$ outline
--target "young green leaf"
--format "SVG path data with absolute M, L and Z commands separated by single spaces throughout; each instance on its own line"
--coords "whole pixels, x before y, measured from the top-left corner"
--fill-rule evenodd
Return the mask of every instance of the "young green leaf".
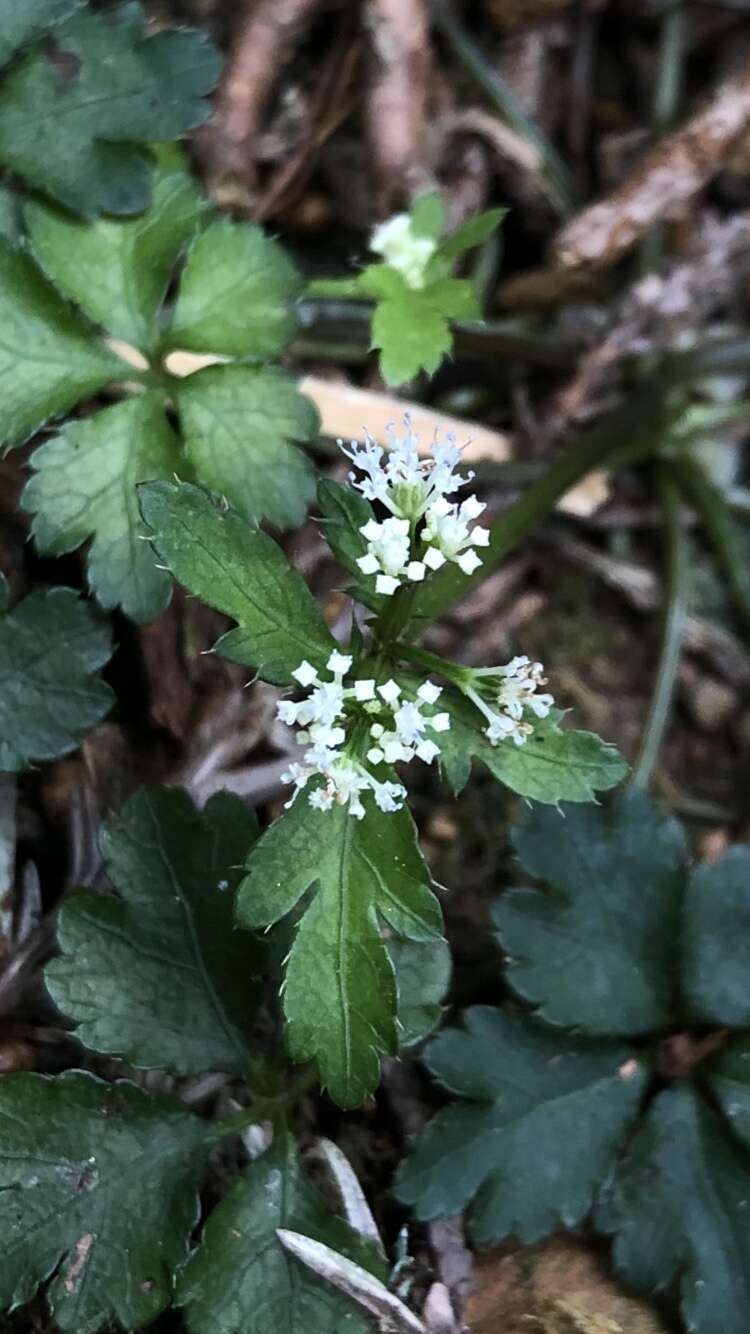
M 683 990 L 692 1015 L 698 1021 L 733 1028 L 750 1028 L 750 942 L 747 934 L 750 923 L 750 848 L 746 846 L 732 847 L 717 865 L 697 867 L 691 872 L 686 890 L 682 936 Z
M 0 638 L 0 677 L 4 683 L 0 696 L 0 771 L 19 771 L 34 761 L 56 758 L 76 749 L 85 734 L 102 719 L 115 699 L 109 687 L 95 675 L 111 656 L 110 628 L 101 617 L 70 588 L 35 590 L 12 610 L 3 614 Z
M 0 1083 L 0 1223 L 4 1240 L 0 1262 L 0 1305 L 5 1309 L 27 1303 L 42 1283 L 51 1279 L 46 1295 L 58 1328 L 71 1334 L 94 1334 L 115 1321 L 130 1331 L 148 1324 L 171 1302 L 171 1274 L 187 1254 L 189 1237 L 198 1214 L 198 1189 L 207 1159 L 207 1126 L 173 1098 L 150 1096 L 138 1086 L 124 1081 L 108 1085 L 88 1074 L 73 1071 L 54 1079 L 27 1073 L 9 1075 Z
M 452 337 L 448 318 L 437 305 L 432 304 L 426 291 L 410 289 L 401 278 L 401 290 L 377 302 L 372 319 L 371 346 L 380 350 L 380 369 L 387 385 L 396 386 L 411 380 L 422 371 L 432 374 L 438 369 L 444 357 L 452 348 Z
M 533 808 L 514 833 L 514 845 L 524 872 L 546 883 L 547 890 L 510 889 L 500 896 L 492 912 L 502 945 L 510 956 L 507 973 L 517 994 L 538 1006 L 541 1018 L 593 1035 L 632 1035 L 665 1029 L 673 1020 L 686 854 L 685 835 L 677 822 L 663 815 L 644 794 L 630 789 L 605 806 L 576 806 L 561 813 L 547 808 Z
M 4 388 L 0 414 L 0 441 L 7 445 L 20 443 L 50 418 L 67 410 L 78 401 L 114 381 L 127 378 L 127 366 L 100 343 L 47 283 L 28 256 L 0 240 L 0 302 L 3 312 L 3 333 L 0 342 L 0 375 Z
M 280 245 L 256 226 L 220 221 L 207 228 L 194 242 L 187 257 L 171 326 L 164 343 L 174 348 L 264 360 L 275 357 L 291 339 L 296 323 L 291 305 L 301 293 L 302 282 L 294 266 Z
M 306 442 L 318 432 L 318 416 L 312 401 L 298 392 L 293 380 L 279 368 L 238 365 L 211 366 L 175 384 L 175 397 L 187 454 L 199 479 L 213 491 L 226 497 L 235 510 L 254 522 L 263 518 L 281 528 L 302 524 L 315 489 L 314 470 L 307 456 L 288 442 Z
M 283 993 L 290 1051 L 294 1061 L 315 1060 L 330 1096 L 343 1107 L 357 1107 L 378 1083 L 380 1053 L 395 1053 L 397 1045 L 396 1013 L 397 999 L 393 969 L 377 925 L 378 913 L 396 933 L 421 942 L 441 937 L 441 912 L 430 888 L 429 875 L 417 847 L 415 827 L 407 810 L 385 814 L 373 806 L 362 821 L 355 820 L 344 805 L 325 812 L 313 809 L 303 796 L 265 832 L 247 859 L 247 875 L 238 892 L 237 914 L 241 924 L 255 928 L 275 922 L 288 913 L 311 886 L 318 886 L 297 930 L 288 963 Z
M 278 683 L 290 682 L 294 671 L 305 658 L 320 669 L 337 646 L 301 576 L 292 568 L 278 544 L 231 511 L 223 510 L 202 488 L 180 483 L 157 482 L 140 487 L 142 515 L 153 533 L 153 545 L 176 579 L 202 600 L 239 621 L 238 627 L 222 637 L 215 648 L 234 662 L 255 665 L 261 678 Z
M 422 1041 L 438 1026 L 442 1015 L 451 977 L 451 955 L 448 943 L 441 939 L 422 942 L 393 938 L 387 942 L 388 953 L 395 972 L 398 998 L 398 1033 L 400 1050 L 405 1050 Z
M 501 224 L 508 210 L 504 208 L 494 208 L 470 218 L 442 242 L 441 255 L 446 259 L 452 261 L 467 251 L 483 244 Z
M 24 508 L 34 515 L 32 529 L 39 551 L 60 556 L 93 538 L 87 557 L 89 582 L 103 608 L 121 606 L 127 615 L 140 623 L 155 619 L 169 602 L 171 583 L 168 573 L 158 569 L 152 548 L 142 537 L 146 530 L 139 513 L 136 485 L 144 481 L 171 478 L 180 464 L 179 443 L 165 416 L 161 396 L 153 390 L 120 402 L 94 415 L 68 423 L 58 436 L 40 446 L 30 458 L 34 473 L 21 495 Z
M 365 1334 L 371 1325 L 346 1298 L 287 1255 L 277 1238 L 277 1229 L 292 1229 L 323 1242 L 384 1278 L 376 1249 L 333 1214 L 303 1175 L 293 1143 L 282 1138 L 248 1168 L 210 1215 L 199 1248 L 193 1253 L 179 1277 L 177 1295 L 189 1334 L 265 1334 L 273 1329 L 285 1334 Z
M 119 897 L 85 891 L 68 896 L 58 921 L 61 956 L 49 963 L 45 978 L 54 1002 L 78 1025 L 78 1038 L 92 1050 L 120 1056 L 136 1067 L 165 1069 L 181 1077 L 217 1070 L 240 1075 L 246 1069 L 251 1027 L 257 996 L 258 950 L 249 936 L 234 929 L 234 894 L 240 866 L 258 829 L 254 814 L 238 799 L 224 793 L 213 797 L 202 813 L 197 812 L 186 794 L 176 789 L 157 789 L 132 796 L 101 838 L 105 866 Z
M 19 5 L 16 0 L 0 0 L 0 65 L 5 65 L 13 54 L 20 48 L 45 35 L 47 31 L 68 18 L 83 7 L 85 0 L 24 0 L 24 5 Z
M 533 732 L 522 746 L 516 746 L 510 739 L 493 747 L 484 734 L 485 721 L 472 703 L 453 692 L 446 692 L 439 705 L 451 714 L 451 728 L 441 739 L 441 768 L 452 790 L 457 793 L 465 786 L 470 774 L 472 757 L 479 759 L 499 782 L 526 799 L 554 805 L 560 802 L 591 802 L 595 792 L 615 787 L 627 773 L 627 765 L 615 747 L 590 732 L 560 728 L 562 712 L 553 710 L 547 718 L 533 721 Z
M 599 1227 L 616 1234 L 613 1253 L 616 1266 L 629 1285 L 650 1292 L 665 1292 L 678 1280 L 685 1326 L 699 1334 L 745 1334 L 750 1326 L 750 1160 L 746 1152 L 733 1142 L 719 1116 L 686 1085 L 662 1092 L 650 1107 L 612 1182 L 606 1188 L 596 1217 Z
M 448 1030 L 432 1041 L 424 1058 L 429 1069 L 444 1086 L 467 1101 L 439 1111 L 399 1170 L 396 1193 L 424 1219 L 458 1213 L 473 1199 L 470 1215 L 472 1234 L 482 1245 L 514 1233 L 524 1242 L 536 1240 L 559 1223 L 573 1227 L 589 1212 L 596 1187 L 610 1171 L 629 1123 L 636 1114 L 646 1075 L 632 1051 L 614 1044 L 588 1042 L 543 1029 L 527 1017 L 476 1006 L 465 1014 L 466 1030 Z
M 87 8 L 54 28 L 45 47 L 32 50 L 10 69 L 0 88 L 0 162 L 67 207 L 87 218 L 103 212 L 126 214 L 142 211 L 149 203 L 152 172 L 151 159 L 145 144 L 171 141 L 205 119 L 210 110 L 205 98 L 216 82 L 220 67 L 219 53 L 203 33 L 190 30 L 166 30 L 149 37 L 141 4 L 127 2 L 100 14 Z
M 148 352 L 159 342 L 158 314 L 176 261 L 205 216 L 208 204 L 201 196 L 180 155 L 173 148 L 159 150 L 152 201 L 148 209 L 135 219 L 102 219 L 86 224 L 55 208 L 37 203 L 27 205 L 26 218 L 33 254 L 56 287 L 111 334 Z

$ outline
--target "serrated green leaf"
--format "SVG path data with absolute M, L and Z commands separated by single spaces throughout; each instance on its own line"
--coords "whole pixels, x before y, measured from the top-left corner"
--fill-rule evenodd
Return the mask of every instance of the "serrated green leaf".
M 378 913 L 397 934 L 425 942 L 441 935 L 440 906 L 431 892 L 428 872 L 419 852 L 413 823 L 407 809 L 389 815 L 369 806 L 365 818 L 357 822 L 343 805 L 324 812 L 313 809 L 303 795 L 265 832 L 247 859 L 247 877 L 239 887 L 237 906 L 239 923 L 253 928 L 273 923 L 290 911 L 313 884 L 318 888 L 298 927 L 288 963 L 283 993 L 290 1051 L 295 1061 L 316 1060 L 322 1084 L 342 1107 L 357 1107 L 378 1083 L 380 1054 L 397 1050 L 396 991 L 393 969 L 376 923 Z
M 148 209 L 137 218 L 125 220 L 100 219 L 86 224 L 57 209 L 37 203 L 26 205 L 26 220 L 34 255 L 55 286 L 109 333 L 149 352 L 158 342 L 158 315 L 175 262 L 199 225 L 208 208 L 178 152 L 162 149 L 159 155 L 152 201 Z
M 322 526 L 326 540 L 342 566 L 354 577 L 356 584 L 355 596 L 371 609 L 377 610 L 386 602 L 383 597 L 371 591 L 367 586 L 368 581 L 363 577 L 356 560 L 367 552 L 367 542 L 362 536 L 360 529 L 375 516 L 371 505 L 364 497 L 350 486 L 343 485 L 327 478 L 320 478 L 317 488 L 317 498 L 322 517 Z
M 371 347 L 380 349 L 380 370 L 387 385 L 396 386 L 412 379 L 422 370 L 430 374 L 437 370 L 443 358 L 452 348 L 452 337 L 448 319 L 421 291 L 409 288 L 403 280 L 403 290 L 398 296 L 394 295 L 377 302 L 373 315 L 372 324 Z
M 20 48 L 42 36 L 57 24 L 64 21 L 83 7 L 85 0 L 25 0 L 22 5 L 16 0 L 0 0 L 0 65 L 5 65 L 13 54 Z
M 685 898 L 682 937 L 683 989 L 692 1017 L 700 1021 L 733 1028 L 750 1028 L 750 849 L 746 846 L 732 847 L 716 866 L 698 866 L 690 873 Z
M 359 1263 L 377 1272 L 374 1248 L 331 1212 L 302 1174 L 293 1143 L 279 1140 L 241 1176 L 210 1216 L 200 1244 L 181 1273 L 177 1295 L 190 1334 L 264 1334 L 276 1329 L 281 1334 L 364 1334 L 371 1324 L 347 1299 L 285 1253 L 276 1236 L 278 1228 L 294 1229 L 325 1243 Z
M 58 932 L 61 956 L 48 965 L 45 981 L 58 1008 L 78 1025 L 78 1038 L 90 1049 L 122 1057 L 136 1067 L 166 1069 L 180 1077 L 216 1070 L 241 1075 L 246 1068 L 257 993 L 258 950 L 249 936 L 234 929 L 234 895 L 240 866 L 258 830 L 254 814 L 238 799 L 224 793 L 214 796 L 201 814 L 195 810 L 187 794 L 175 789 L 153 789 L 132 796 L 101 837 L 105 866 L 119 897 L 86 891 L 68 896 L 61 911 Z
M 187 1112 L 174 1098 L 149 1096 L 143 1089 L 124 1081 L 108 1085 L 88 1074 L 73 1071 L 54 1079 L 34 1074 L 12 1074 L 0 1082 L 0 1224 L 4 1242 L 0 1259 L 0 1306 L 7 1309 L 30 1301 L 40 1284 L 51 1279 L 46 1295 L 58 1328 L 76 1334 L 95 1334 L 114 1320 L 131 1331 L 149 1323 L 171 1302 L 171 1273 L 187 1254 L 189 1237 L 198 1216 L 198 1191 L 207 1153 L 205 1123 Z
M 289 442 L 310 440 L 318 431 L 318 414 L 311 400 L 299 393 L 292 378 L 278 368 L 227 365 L 210 367 L 176 383 L 174 392 L 186 448 L 197 478 L 216 493 L 226 496 L 233 508 L 250 520 L 265 519 L 280 528 L 301 525 L 315 490 L 314 470 L 308 457 Z
M 221 637 L 215 648 L 233 661 L 254 666 L 263 679 L 279 683 L 290 682 L 292 672 L 305 659 L 321 669 L 336 646 L 319 609 L 299 574 L 291 567 L 280 547 L 272 539 L 232 512 L 219 508 L 205 491 L 192 485 L 162 482 L 140 487 L 142 515 L 153 533 L 152 543 L 177 580 L 203 601 L 239 621 L 238 628 Z
M 665 1292 L 678 1280 L 685 1326 L 696 1334 L 745 1334 L 750 1326 L 750 1164 L 747 1152 L 733 1142 L 719 1116 L 690 1088 L 682 1085 L 661 1093 L 650 1107 L 597 1211 L 597 1224 L 615 1235 L 613 1255 L 616 1267 L 628 1284 L 647 1292 Z
M 446 690 L 439 707 L 451 713 L 451 728 L 441 738 L 441 768 L 454 793 L 458 793 L 469 779 L 472 757 L 481 761 L 497 780 L 521 796 L 531 800 L 554 805 L 560 802 L 590 802 L 596 792 L 616 786 L 627 773 L 627 764 L 616 749 L 593 733 L 560 727 L 562 712 L 553 710 L 547 718 L 533 721 L 533 732 L 521 747 L 508 740 L 493 747 L 484 735 L 485 721 L 470 701 Z
M 276 356 L 290 340 L 297 325 L 291 305 L 302 292 L 301 278 L 283 248 L 257 226 L 220 221 L 207 228 L 191 247 L 183 273 L 171 327 L 165 343 L 175 348 L 265 360 Z
M 507 213 L 507 209 L 502 207 L 489 210 L 470 218 L 441 243 L 441 253 L 444 258 L 452 261 L 465 252 L 484 243 L 500 225 Z
M 387 942 L 388 952 L 395 972 L 398 998 L 398 1035 L 401 1051 L 418 1044 L 436 1028 L 442 1016 L 451 977 L 451 954 L 447 940 L 437 939 L 425 943 L 393 938 Z
M 429 283 L 422 290 L 423 298 L 438 310 L 447 318 L 453 320 L 472 320 L 481 318 L 481 308 L 473 282 L 467 279 L 458 279 L 445 275 Z
M 477 1006 L 465 1013 L 466 1029 L 445 1031 L 428 1046 L 424 1061 L 444 1087 L 470 1101 L 444 1109 L 435 1117 L 399 1170 L 395 1191 L 423 1219 L 459 1213 L 472 1200 L 470 1219 L 473 1236 L 482 1245 L 514 1233 L 525 1243 L 538 1239 L 559 1223 L 574 1227 L 589 1211 L 596 1188 L 610 1170 L 626 1130 L 636 1112 L 645 1081 L 645 1071 L 633 1052 L 614 1044 L 588 1042 L 542 1028 L 527 1017 Z
M 59 435 L 36 449 L 30 459 L 35 472 L 24 489 L 21 503 L 33 516 L 32 531 L 40 551 L 53 555 L 65 554 L 92 537 L 87 559 L 90 586 L 105 609 L 121 605 L 126 615 L 141 623 L 155 619 L 168 603 L 172 582 L 165 571 L 158 569 L 153 550 L 143 536 L 146 531 L 138 507 L 137 483 L 172 477 L 180 462 L 179 443 L 165 416 L 161 396 L 154 390 L 121 402 L 87 418 L 68 423 Z
M 673 1021 L 680 932 L 680 918 L 687 851 L 683 830 L 675 820 L 665 817 L 647 796 L 631 789 L 607 804 L 565 808 L 563 813 L 539 807 L 527 813 L 512 839 L 523 870 L 546 884 L 546 890 L 508 889 L 492 908 L 501 943 L 510 956 L 507 973 L 516 993 L 539 1007 L 539 1015 L 550 1023 L 570 1026 L 592 1035 L 623 1036 L 662 1030 Z
M 115 699 L 109 687 L 95 675 L 111 656 L 110 626 L 70 588 L 55 588 L 48 590 L 36 589 L 11 611 L 3 614 L 0 626 L 0 748 L 0 771 L 19 771 L 34 761 L 54 759 L 75 749 L 86 733 L 104 717 Z
M 63 412 L 112 381 L 126 379 L 128 367 L 99 343 L 47 283 L 29 257 L 0 240 L 0 302 L 3 312 L 3 327 L 0 336 L 0 383 L 3 391 L 0 406 L 0 441 L 6 445 L 20 443 L 50 418 Z
M 64 205 L 87 218 L 102 212 L 125 214 L 142 211 L 149 203 L 152 169 L 150 153 L 142 145 L 173 140 L 206 118 L 210 110 L 205 98 L 216 82 L 220 67 L 219 53 L 203 33 L 191 30 L 165 30 L 149 37 L 141 4 L 127 2 L 100 14 L 87 8 L 56 27 L 46 45 L 30 52 L 11 68 L 0 88 L 0 162 Z

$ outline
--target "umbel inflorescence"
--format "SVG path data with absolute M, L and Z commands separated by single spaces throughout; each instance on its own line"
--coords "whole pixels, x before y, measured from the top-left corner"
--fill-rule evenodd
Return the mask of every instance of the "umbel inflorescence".
M 418 759 L 430 765 L 440 757 L 440 735 L 450 729 L 450 713 L 436 708 L 443 689 L 428 679 L 409 693 L 397 680 L 358 675 L 353 656 L 335 650 L 327 660 L 327 680 L 306 660 L 292 674 L 306 694 L 300 701 L 280 700 L 276 711 L 285 724 L 298 727 L 297 741 L 304 749 L 300 761 L 291 763 L 281 779 L 295 788 L 287 807 L 307 788 L 309 805 L 322 812 L 343 804 L 358 820 L 365 816 L 364 794 L 370 792 L 379 810 L 390 812 L 400 809 L 407 794 L 403 785 L 388 774 L 392 765 Z M 357 562 L 364 575 L 375 575 L 375 592 L 390 597 L 403 587 L 423 580 L 447 562 L 453 562 L 468 576 L 482 563 L 475 550 L 489 543 L 488 529 L 470 525 L 486 507 L 472 495 L 460 503 L 446 499 L 472 480 L 455 472 L 461 455 L 453 437 L 433 442 L 431 456 L 423 459 L 407 416 L 403 438 L 390 431 L 389 448 L 383 449 L 369 436 L 343 450 L 364 476 L 352 472 L 348 481 L 370 501 L 382 505 L 389 515 L 381 521 L 373 517 L 360 529 L 368 550 Z M 509 741 L 522 746 L 534 729 L 527 715 L 543 719 L 554 703 L 551 695 L 537 692 L 545 682 L 542 665 L 519 656 L 504 666 L 478 670 L 445 663 L 445 676 L 472 701 L 485 720 L 484 734 L 493 746 Z

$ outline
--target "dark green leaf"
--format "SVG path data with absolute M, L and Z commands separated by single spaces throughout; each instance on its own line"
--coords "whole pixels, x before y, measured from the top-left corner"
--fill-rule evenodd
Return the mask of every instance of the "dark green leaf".
M 441 766 L 448 782 L 455 793 L 462 789 L 469 777 L 472 756 L 480 760 L 498 781 L 527 799 L 554 805 L 560 802 L 590 802 L 596 792 L 616 786 L 627 773 L 627 765 L 615 747 L 603 741 L 593 733 L 560 727 L 561 713 L 555 710 L 544 720 L 533 720 L 533 734 L 519 747 L 509 740 L 493 747 L 484 735 L 485 720 L 471 702 L 447 691 L 439 705 L 451 714 L 451 728 L 441 739 Z
M 0 0 L 0 65 L 5 65 L 16 50 L 42 36 L 55 25 L 65 20 L 83 7 L 85 0 L 23 0 L 22 4 L 15 0 Z
M 293 335 L 296 325 L 292 304 L 302 291 L 302 282 L 294 266 L 281 246 L 256 226 L 222 221 L 214 224 L 198 237 L 191 248 L 183 274 L 168 341 L 170 346 L 188 350 L 260 359 L 271 359 L 282 350 Z
M 496 208 L 484 212 L 469 219 L 447 238 L 441 245 L 441 253 L 446 259 L 453 260 L 466 251 L 484 243 L 500 225 L 507 213 L 506 208 Z
M 302 524 L 315 489 L 314 470 L 307 456 L 288 442 L 304 442 L 317 434 L 318 416 L 312 401 L 298 392 L 293 379 L 277 368 L 227 365 L 210 367 L 175 384 L 175 394 L 186 450 L 198 479 L 216 493 L 226 496 L 233 508 L 250 520 L 266 519 L 281 528 Z
M 327 478 L 323 478 L 318 481 L 317 498 L 322 517 L 322 527 L 328 544 L 343 567 L 354 577 L 356 585 L 355 596 L 369 607 L 376 610 L 383 606 L 385 599 L 371 591 L 366 585 L 369 581 L 363 576 L 357 564 L 357 559 L 366 553 L 367 543 L 359 530 L 374 517 L 374 512 L 368 501 L 350 486 L 344 485 Z
M 139 212 L 149 204 L 152 171 L 150 155 L 143 144 L 172 141 L 207 117 L 209 110 L 205 97 L 217 80 L 220 66 L 219 54 L 202 32 L 166 29 L 149 37 L 140 3 L 125 3 L 101 13 L 86 9 L 55 28 L 49 43 L 25 55 L 7 74 L 0 88 L 0 161 L 70 209 L 89 218 L 104 211 L 119 214 Z
M 745 1151 L 733 1142 L 721 1120 L 688 1086 L 663 1091 L 651 1106 L 598 1210 L 597 1222 L 614 1236 L 614 1262 L 627 1283 L 646 1292 L 665 1292 L 678 1280 L 685 1326 L 697 1334 L 746 1334 L 750 1326 L 750 1160 Z
M 677 822 L 664 816 L 646 795 L 630 789 L 606 805 L 568 807 L 563 814 L 539 806 L 528 813 L 514 835 L 514 844 L 524 871 L 547 884 L 547 891 L 520 889 L 507 890 L 497 901 L 492 912 L 504 948 L 510 953 L 509 978 L 518 994 L 537 1005 L 543 1019 L 596 1035 L 631 1035 L 662 1029 L 672 1021 L 682 898 L 687 853 L 683 831 Z
M 211 1214 L 200 1245 L 183 1269 L 178 1286 L 177 1303 L 185 1309 L 185 1321 L 190 1334 L 304 1334 L 362 1334 L 372 1326 L 337 1289 L 320 1281 L 285 1253 L 277 1238 L 277 1228 L 293 1229 L 327 1244 L 370 1270 L 377 1264 L 371 1246 L 329 1210 L 322 1199 L 303 1176 L 293 1144 L 282 1139 L 247 1169 Z
M 168 574 L 158 568 L 153 550 L 141 535 L 146 531 L 139 512 L 136 483 L 172 477 L 179 466 L 179 443 L 166 418 L 161 397 L 155 390 L 125 400 L 85 419 L 69 422 L 59 435 L 38 448 L 30 459 L 35 472 L 23 492 L 22 504 L 34 516 L 32 531 L 40 551 L 54 555 L 66 553 L 92 537 L 88 555 L 89 583 L 105 609 L 121 605 L 126 614 L 138 622 L 147 622 L 159 615 L 169 600 L 171 582 Z
M 712 1059 L 700 1068 L 700 1072 L 707 1081 L 714 1096 L 731 1124 L 732 1133 L 740 1138 L 746 1146 L 750 1147 L 750 1038 L 744 1036 L 732 1040 Z
M 425 943 L 393 938 L 387 942 L 388 952 L 395 972 L 398 998 L 398 1028 L 399 1046 L 403 1051 L 425 1039 L 440 1022 L 451 977 L 451 957 L 449 945 L 445 940 L 437 939 Z
M 54 1001 L 78 1026 L 78 1038 L 92 1050 L 118 1055 L 137 1067 L 166 1069 L 181 1077 L 218 1069 L 240 1075 L 246 1067 L 259 960 L 252 938 L 234 928 L 234 894 L 240 866 L 257 831 L 255 816 L 240 800 L 227 794 L 217 794 L 199 814 L 186 794 L 174 788 L 139 792 L 129 800 L 101 838 L 106 868 L 119 897 L 87 891 L 66 898 L 60 917 L 59 940 L 62 956 L 49 963 L 45 977 Z
M 154 547 L 177 580 L 208 604 L 235 618 L 240 626 L 221 638 L 216 649 L 233 661 L 255 665 L 262 678 L 282 684 L 291 680 L 291 674 L 304 659 L 321 669 L 336 646 L 318 608 L 300 575 L 290 565 L 278 544 L 231 511 L 219 508 L 205 491 L 192 485 L 162 482 L 140 487 L 142 513 L 153 534 Z
M 12 245 L 17 244 L 22 234 L 23 228 L 23 222 L 21 201 L 17 192 L 8 186 L 0 186 L 0 236 Z
M 436 1078 L 449 1090 L 470 1101 L 439 1111 L 397 1174 L 397 1195 L 424 1219 L 458 1213 L 474 1198 L 470 1216 L 473 1235 L 479 1243 L 490 1243 L 514 1232 L 524 1243 L 538 1239 L 558 1224 L 574 1227 L 589 1211 L 595 1190 L 611 1168 L 629 1122 L 635 1115 L 645 1082 L 644 1070 L 631 1051 L 613 1044 L 584 1042 L 543 1028 L 526 1017 L 477 1006 L 465 1013 L 466 1030 L 447 1030 L 428 1046 L 425 1061 Z
M 57 1327 L 72 1334 L 92 1334 L 115 1321 L 130 1331 L 150 1323 L 171 1301 L 171 1274 L 187 1253 L 189 1236 L 198 1215 L 198 1190 L 206 1159 L 206 1125 L 170 1097 L 151 1098 L 143 1089 L 123 1081 L 110 1086 L 87 1074 L 72 1071 L 54 1079 L 33 1074 L 11 1074 L 0 1083 L 0 1225 L 4 1241 L 0 1261 L 0 1304 L 5 1309 L 29 1302 L 39 1286 L 49 1278 L 48 1299 Z
M 36 760 L 53 759 L 76 749 L 86 732 L 102 719 L 113 703 L 112 691 L 95 674 L 111 656 L 110 626 L 70 588 L 56 588 L 48 590 L 37 589 L 3 617 L 0 636 L 0 771 L 18 771 Z
M 750 847 L 736 845 L 716 866 L 701 866 L 694 869 L 689 878 L 685 900 L 682 938 L 683 960 L 683 990 L 692 1014 L 700 1021 L 736 1028 L 750 1028 Z
M 318 888 L 297 929 L 283 988 L 290 1051 L 295 1061 L 316 1060 L 322 1083 L 341 1106 L 356 1107 L 377 1086 L 380 1054 L 396 1051 L 396 988 L 392 966 L 378 930 L 376 914 L 380 914 L 396 933 L 423 942 L 441 936 L 441 910 L 430 889 L 429 875 L 417 847 L 416 832 L 408 810 L 386 815 L 371 805 L 362 821 L 355 820 L 343 805 L 324 812 L 311 808 L 303 794 L 263 835 L 247 859 L 248 875 L 238 890 L 238 918 L 243 925 L 257 927 L 273 923 L 290 911 L 313 884 Z
M 63 412 L 112 381 L 127 378 L 127 367 L 95 338 L 46 282 L 28 257 L 0 240 L 0 302 L 4 314 L 0 338 L 0 381 L 3 390 L 0 406 L 0 441 L 6 444 L 20 443 L 50 418 Z
M 208 208 L 177 152 L 163 149 L 160 153 L 151 206 L 137 218 L 126 220 L 101 219 L 92 223 L 82 223 L 62 211 L 35 203 L 27 206 L 26 215 L 31 242 L 37 260 L 59 290 L 111 334 L 149 352 L 158 340 L 158 315 L 174 265 Z

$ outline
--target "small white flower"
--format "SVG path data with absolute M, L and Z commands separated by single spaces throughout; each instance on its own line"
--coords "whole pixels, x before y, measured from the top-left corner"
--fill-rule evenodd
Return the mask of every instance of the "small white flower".
M 331 654 L 327 663 L 327 669 L 337 677 L 341 678 L 350 670 L 352 663 L 352 657 L 341 653 L 335 650 Z
M 366 702 L 375 699 L 375 683 L 374 679 L 359 679 L 354 682 L 354 697 L 359 702 Z
M 383 574 L 379 574 L 376 579 L 375 589 L 378 594 L 389 596 L 393 595 L 400 588 L 400 583 L 398 578 Z
M 424 286 L 426 270 L 439 245 L 436 239 L 419 235 L 413 229 L 412 220 L 408 214 L 402 213 L 393 216 L 375 228 L 370 241 L 370 249 L 383 257 L 386 262 L 401 274 L 408 286 L 419 290 Z
M 421 685 L 417 691 L 418 698 L 429 705 L 435 704 L 442 693 L 442 688 L 431 682 L 426 682 Z
M 451 725 L 450 716 L 449 712 L 444 712 L 435 715 L 430 719 L 431 726 L 436 732 L 440 733 L 449 730 Z
M 401 689 L 395 680 L 390 679 L 385 683 L 378 687 L 378 692 L 386 703 L 391 705 L 399 699 L 401 694 Z
M 292 673 L 292 675 L 304 689 L 317 682 L 318 676 L 316 670 L 307 660 L 304 660 Z
M 448 502 L 444 497 L 439 497 L 428 509 L 425 516 L 424 538 L 442 558 L 441 564 L 446 560 L 456 563 L 466 575 L 470 575 L 483 563 L 474 550 L 475 546 L 485 546 L 489 541 L 489 531 L 483 527 L 468 528 L 470 524 L 486 507 L 474 497 L 470 495 L 460 505 Z
M 541 662 L 532 663 L 527 656 L 518 656 L 502 667 L 481 669 L 474 674 L 478 686 L 486 693 L 492 693 L 492 706 L 478 690 L 467 689 L 466 693 L 489 721 L 485 734 L 493 746 L 511 738 L 516 745 L 521 746 L 533 732 L 533 725 L 524 719 L 528 710 L 538 719 L 546 718 L 554 704 L 553 695 L 538 692 L 538 687 L 546 684 Z
M 426 571 L 426 567 L 424 563 L 413 559 L 408 565 L 405 572 L 407 579 L 413 582 L 420 582 L 425 579 Z

